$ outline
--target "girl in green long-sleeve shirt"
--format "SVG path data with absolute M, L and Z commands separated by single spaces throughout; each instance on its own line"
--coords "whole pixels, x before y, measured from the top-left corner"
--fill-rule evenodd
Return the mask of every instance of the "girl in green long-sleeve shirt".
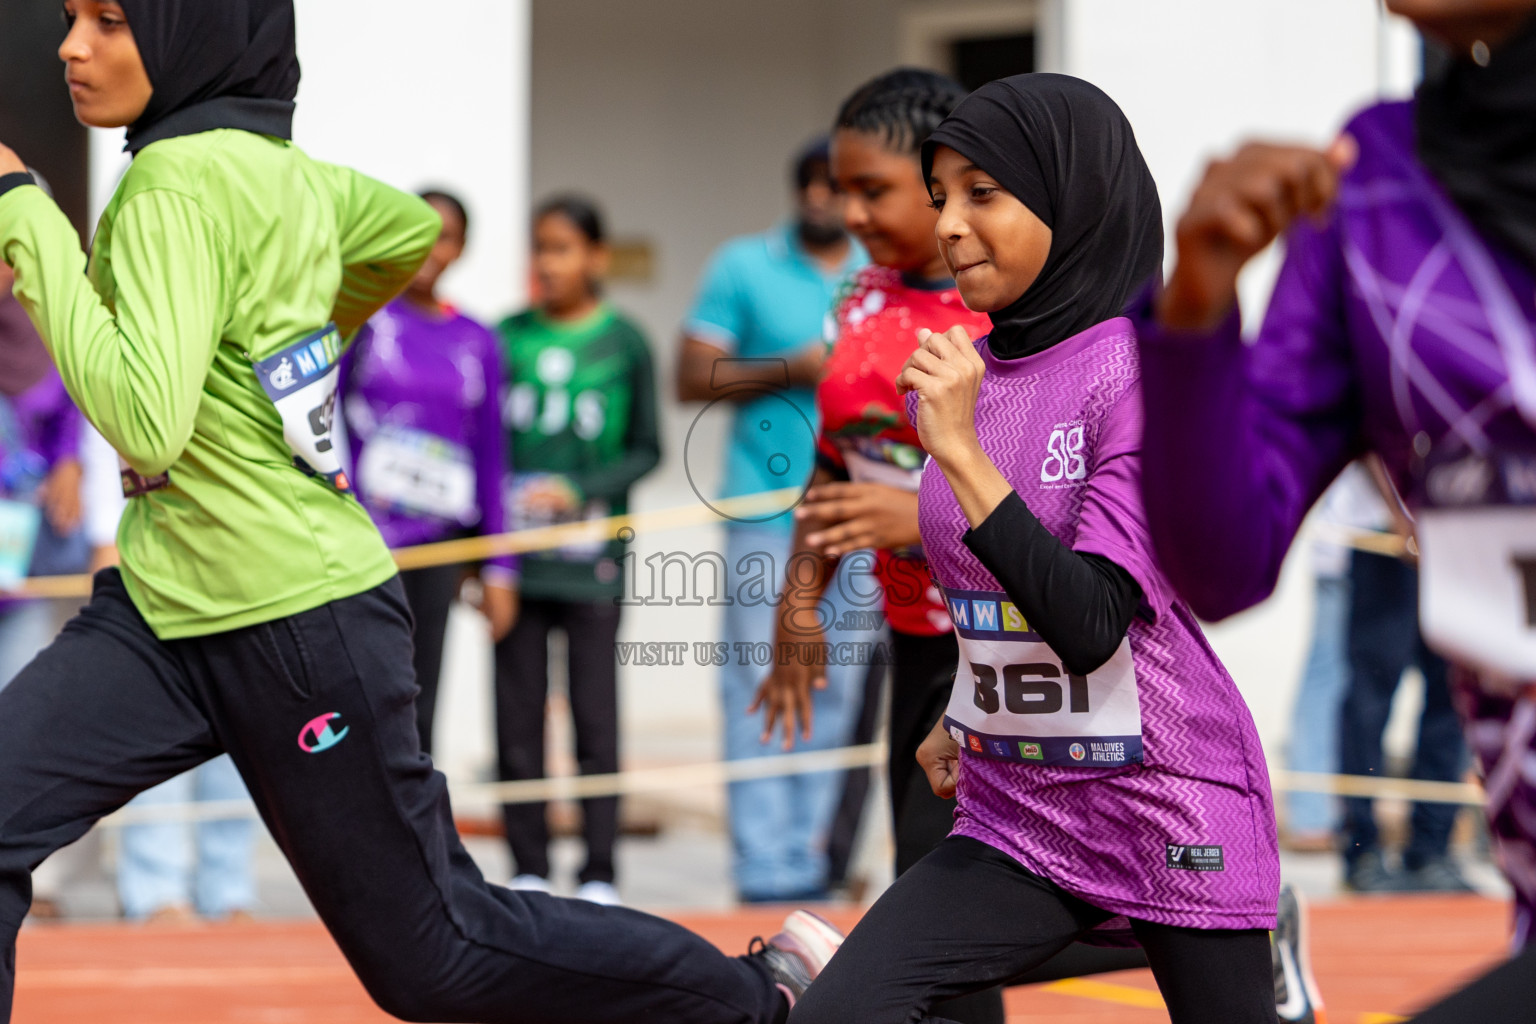
M 686 930 L 644 915 L 488 886 L 457 840 L 443 780 L 420 749 L 415 720 L 409 613 L 390 556 L 344 475 L 331 431 L 338 358 L 355 330 L 412 277 L 440 230 L 429 206 L 350 170 L 312 161 L 289 141 L 298 78 L 292 0 L 64 0 L 69 33 L 60 49 L 78 118 L 89 125 L 126 128 L 134 161 L 102 217 L 88 264 L 68 223 L 10 150 L 0 144 L 0 258 L 16 272 L 15 292 L 42 335 L 75 402 L 122 456 L 129 507 L 118 535 L 123 567 L 98 573 L 89 606 L 0 695 L 0 1024 L 10 1019 L 17 931 L 30 901 L 29 871 L 138 792 L 228 751 L 311 900 L 372 995 L 387 1011 L 410 1020 L 776 1022 L 835 947 L 836 935 L 805 916 L 753 957 L 729 958 Z
M 504 417 L 514 474 L 509 516 L 518 527 L 534 527 L 625 514 L 630 487 L 656 466 L 660 456 L 652 361 L 648 342 L 636 326 L 601 298 L 599 283 L 608 259 L 603 220 L 595 205 L 579 196 L 562 196 L 542 203 L 533 216 L 534 265 L 540 300 L 536 307 L 506 318 L 499 326 L 507 385 Z M 522 606 L 516 625 L 494 650 L 500 777 L 510 780 L 545 777 L 544 743 L 550 633 L 558 628 L 566 637 L 569 694 L 580 772 L 597 775 L 619 771 L 619 717 L 615 648 L 620 619 L 622 541 L 582 544 L 525 555 L 522 564 Z M 587 860 L 579 874 L 578 898 L 616 904 L 614 849 L 620 816 L 617 796 L 583 799 L 582 811 Z M 514 804 L 504 807 L 505 830 L 515 866 L 514 887 L 549 892 L 549 838 L 544 804 Z

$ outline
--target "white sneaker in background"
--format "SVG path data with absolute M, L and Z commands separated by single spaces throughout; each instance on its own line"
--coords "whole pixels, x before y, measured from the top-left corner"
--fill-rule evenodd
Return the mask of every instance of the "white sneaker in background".
M 536 892 L 547 894 L 553 894 L 553 889 L 548 879 L 537 875 L 529 874 L 522 874 L 514 877 L 506 884 L 508 888 L 515 891 Z
M 581 884 L 575 894 L 575 898 L 606 906 L 617 906 L 622 905 L 622 900 L 618 891 L 611 883 L 600 881 L 591 881 Z

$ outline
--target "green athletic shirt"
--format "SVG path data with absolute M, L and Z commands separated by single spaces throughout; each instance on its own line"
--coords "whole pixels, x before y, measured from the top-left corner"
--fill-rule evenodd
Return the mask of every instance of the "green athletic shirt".
M 252 365 L 334 322 L 347 342 L 373 312 L 401 289 L 423 262 L 440 229 L 440 218 L 426 203 L 344 168 L 313 161 L 290 142 L 237 130 L 217 130 L 155 142 L 138 153 L 101 218 L 87 269 L 76 233 L 57 206 L 36 186 L 22 186 L 0 195 L 0 256 L 16 270 L 15 292 L 37 326 L 76 404 L 134 470 L 148 478 L 169 472 L 168 486 L 131 499 L 117 534 L 124 577 L 135 605 L 162 639 L 211 634 L 287 616 L 376 587 L 396 572 L 389 553 L 359 501 L 295 467 L 277 408 L 265 393 Z
M 591 315 L 575 322 L 554 321 L 535 309 L 506 318 L 498 326 L 505 368 L 504 419 L 516 485 L 540 474 L 559 474 L 580 495 L 582 507 L 563 522 L 627 513 L 629 487 L 657 465 L 660 457 L 652 357 L 646 339 L 634 324 L 605 304 Z M 625 545 L 615 542 L 526 553 L 521 560 L 519 587 L 526 597 L 573 601 L 611 600 L 623 593 L 619 562 Z M 523 518 L 515 491 L 506 505 L 514 527 L 544 525 Z

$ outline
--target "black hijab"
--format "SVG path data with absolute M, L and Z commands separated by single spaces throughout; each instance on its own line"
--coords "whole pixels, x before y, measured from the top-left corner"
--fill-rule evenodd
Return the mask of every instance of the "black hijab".
M 1100 322 L 1120 315 L 1137 290 L 1159 272 L 1163 255 L 1163 228 L 1156 186 L 1137 146 L 1132 128 L 1114 101 L 1092 84 L 1066 75 L 1033 73 L 987 83 L 961 102 L 922 147 L 924 181 L 930 176 L 936 146 L 950 146 L 993 177 L 1053 230 L 1050 252 L 1038 278 L 1024 294 L 1007 307 L 990 314 L 994 326 L 988 345 L 998 358 L 1015 358 L 1044 350 Z
M 235 128 L 290 140 L 300 74 L 295 45 L 295 22 L 292 0 L 121 0 L 153 90 L 149 106 L 127 132 L 127 149 L 135 153 L 154 141 L 221 128 Z
M 1416 94 L 1417 154 L 1479 231 L 1502 242 L 1536 272 L 1536 16 L 1532 16 L 1518 33 L 1492 53 L 1487 66 L 1480 66 L 1465 54 L 1428 73 Z

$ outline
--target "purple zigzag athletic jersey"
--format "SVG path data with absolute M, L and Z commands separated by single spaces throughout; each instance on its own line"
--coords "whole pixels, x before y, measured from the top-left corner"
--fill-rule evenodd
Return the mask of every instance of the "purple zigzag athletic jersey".
M 986 842 L 1094 905 L 1121 915 L 1178 926 L 1209 928 L 1273 928 L 1279 879 L 1276 827 L 1266 766 L 1250 712 L 1186 606 L 1174 594 L 1154 560 L 1140 499 L 1141 390 L 1134 329 L 1125 318 L 1104 322 L 1041 353 L 1007 362 L 994 358 L 983 339 L 976 343 L 988 367 L 975 410 L 980 444 L 1040 521 L 1073 550 L 1106 556 L 1133 574 L 1146 598 L 1115 661 L 1133 665 L 1133 707 L 1105 723 L 1081 725 L 1082 743 L 1072 742 L 1074 711 L 1087 723 L 1102 689 L 1035 662 L 1051 651 L 1027 633 L 1030 678 L 1059 679 L 1072 700 L 1037 700 L 1050 681 L 1025 685 L 1033 704 L 1011 694 L 1014 710 L 1054 713 L 1018 716 L 1016 722 L 1055 718 L 1040 740 L 989 751 L 985 736 L 969 733 L 952 719 L 972 699 L 983 708 L 989 669 L 973 680 L 970 664 L 961 663 L 950 717 L 963 749 L 955 833 Z M 1000 594 L 1002 587 L 962 543 L 968 524 L 942 473 L 929 462 L 920 489 L 920 530 L 934 573 L 953 600 Z M 1002 643 L 986 646 L 992 662 L 1006 657 Z M 1123 689 L 1127 664 L 1113 671 L 1113 687 Z

